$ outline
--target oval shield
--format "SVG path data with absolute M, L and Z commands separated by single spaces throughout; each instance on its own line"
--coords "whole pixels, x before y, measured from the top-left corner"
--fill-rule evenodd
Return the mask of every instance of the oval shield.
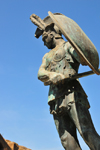
M 84 57 L 87 59 L 82 59 L 84 58 L 80 57 L 80 62 L 84 65 L 88 65 L 95 73 L 99 75 L 100 73 L 98 72 L 99 62 L 99 58 L 98 53 L 95 46 L 94 45 L 91 41 L 79 26 L 76 22 L 62 14 L 53 14 L 50 12 L 49 11 L 49 15 L 53 21 L 56 25 L 59 24 L 60 24 L 61 28 L 59 28 L 61 31 L 63 33 L 61 29 L 63 29 L 64 33 L 65 31 L 69 38 L 70 39 L 66 39 L 72 44 L 73 47 L 73 45 L 71 41 L 74 41 L 72 42 L 76 44 L 74 45 L 78 45 L 77 46 L 81 52 L 83 56 Z M 54 15 L 54 19 L 53 17 Z M 91 67 L 92 66 L 94 67 Z

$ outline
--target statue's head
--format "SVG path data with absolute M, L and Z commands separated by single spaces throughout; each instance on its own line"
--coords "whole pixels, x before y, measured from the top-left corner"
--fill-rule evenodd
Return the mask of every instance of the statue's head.
M 42 39 L 44 43 L 44 45 L 48 47 L 48 49 L 51 49 L 55 47 L 56 46 L 55 43 L 55 39 L 59 39 L 57 38 L 62 39 L 61 33 L 59 29 L 56 27 L 54 23 L 52 23 L 48 25 L 45 27 L 45 29 L 42 34 Z
M 49 17 L 51 16 L 48 16 L 42 20 L 41 18 L 34 14 L 33 13 L 30 17 L 31 21 L 37 26 L 39 27 L 37 28 L 35 33 L 35 37 L 38 38 L 42 35 L 42 39 L 44 43 L 44 45 L 45 45 L 49 48 L 47 49 L 51 49 L 55 47 L 54 42 L 55 39 L 62 38 L 62 34 L 58 27 L 53 23 L 51 18 Z M 56 13 L 54 14 L 59 14 L 60 16 L 60 13 Z
M 37 28 L 35 33 L 35 37 L 38 38 L 42 35 L 42 39 L 44 43 L 44 45 L 45 45 L 49 48 L 47 49 L 51 49 L 55 47 L 54 42 L 54 40 L 58 38 L 62 38 L 62 36 L 61 32 L 57 26 L 53 23 L 51 18 L 49 17 L 51 16 L 48 16 L 42 20 L 40 17 L 34 14 L 33 13 L 30 17 L 31 21 L 37 26 L 39 27 Z M 58 14 L 60 13 L 56 13 L 54 14 Z

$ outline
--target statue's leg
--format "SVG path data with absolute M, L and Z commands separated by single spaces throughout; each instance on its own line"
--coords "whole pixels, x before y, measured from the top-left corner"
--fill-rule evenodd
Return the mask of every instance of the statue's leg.
M 92 150 L 100 150 L 100 137 L 97 133 L 92 122 L 92 121 L 89 111 L 86 106 L 78 102 L 74 103 L 71 106 L 71 108 L 69 114 L 77 128 L 80 134 L 83 138 L 84 140 L 90 148 Z
M 80 146 L 79 145 L 79 141 L 78 143 L 76 132 L 76 128 L 74 124 L 68 115 L 67 114 L 62 116 L 54 115 L 53 115 L 56 127 L 58 131 L 60 139 L 61 139 L 61 142 L 63 146 L 65 149 L 66 150 L 81 150 Z

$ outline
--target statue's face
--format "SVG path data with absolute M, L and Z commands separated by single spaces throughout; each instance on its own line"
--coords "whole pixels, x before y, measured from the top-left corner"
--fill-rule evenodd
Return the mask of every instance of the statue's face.
M 50 30 L 46 31 L 44 31 L 42 35 L 42 39 L 44 43 L 45 47 L 46 45 L 48 49 L 50 49 L 54 48 L 54 41 L 53 43 L 54 32 L 53 32 Z

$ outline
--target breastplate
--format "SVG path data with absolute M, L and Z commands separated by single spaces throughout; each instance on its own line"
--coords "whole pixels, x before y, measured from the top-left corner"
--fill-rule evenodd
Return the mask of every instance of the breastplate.
M 64 43 L 62 46 L 58 48 L 54 53 L 53 51 L 53 54 L 48 56 L 47 59 L 48 63 L 46 64 L 48 64 L 46 68 L 47 71 L 61 73 L 65 75 L 65 76 L 72 75 L 76 74 L 78 71 L 79 63 L 69 54 L 68 49 L 66 50 L 64 46 Z M 51 58 L 49 57 L 51 56 Z

